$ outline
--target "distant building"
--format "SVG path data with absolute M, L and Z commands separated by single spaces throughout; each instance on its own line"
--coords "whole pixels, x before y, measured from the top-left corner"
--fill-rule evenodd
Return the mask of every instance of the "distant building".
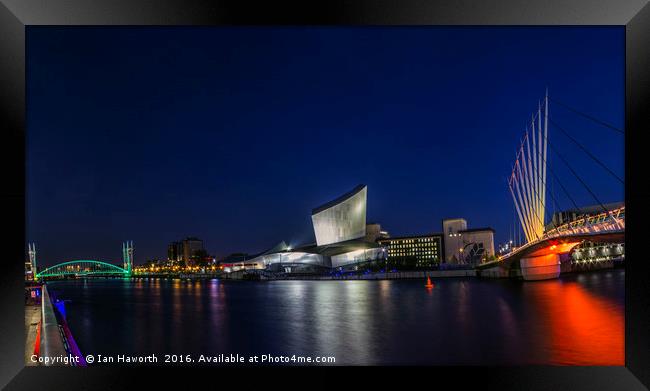
M 158 267 L 163 266 L 163 264 L 159 259 L 155 258 L 151 259 L 149 259 L 145 261 L 144 265 L 146 266 L 144 267 Z
M 446 263 L 455 264 L 477 264 L 482 262 L 495 255 L 494 244 L 494 230 L 491 228 L 482 228 L 468 229 L 466 220 L 461 218 L 443 219 L 444 245 L 444 259 Z
M 607 210 L 614 210 L 625 206 L 625 202 L 620 202 L 610 203 L 602 206 L 600 205 L 595 205 L 561 211 L 553 213 L 551 221 L 545 227 L 546 230 L 550 230 L 556 227 L 579 219 L 586 216 L 597 215 L 604 212 L 603 207 Z
M 178 242 L 176 241 L 174 242 L 173 242 L 168 245 L 167 254 L 167 261 L 173 264 L 176 264 L 182 261 L 182 253 L 183 255 L 182 246 L 182 242 Z
M 463 247 L 461 262 L 465 264 L 475 265 L 489 260 L 489 258 L 495 256 L 494 243 L 494 229 L 487 227 L 489 228 L 479 228 L 460 231 Z
M 459 264 L 461 257 L 462 240 L 460 237 L 460 231 L 467 230 L 467 223 L 465 219 L 459 218 L 455 218 L 453 219 L 446 219 L 442 221 L 444 240 L 444 262 L 454 264 Z
M 440 263 L 442 255 L 442 234 L 432 234 L 428 235 L 419 235 L 395 237 L 380 239 L 378 242 L 387 249 L 387 258 L 389 267 L 403 268 L 407 269 L 420 268 L 428 268 L 438 266 Z
M 366 232 L 365 241 L 370 242 L 377 242 L 382 239 L 386 239 L 390 237 L 387 231 L 382 231 L 380 224 L 376 223 L 368 223 L 366 226 Z
M 203 241 L 195 237 L 188 237 L 182 241 L 182 258 L 186 265 L 191 266 L 195 266 L 198 262 L 198 257 L 203 257 L 197 253 L 204 252 Z
M 204 249 L 203 241 L 195 237 L 187 237 L 185 240 L 172 242 L 167 246 L 167 260 L 170 265 L 177 265 L 183 263 L 187 266 L 193 266 L 199 263 L 205 263 L 207 258 L 207 254 Z

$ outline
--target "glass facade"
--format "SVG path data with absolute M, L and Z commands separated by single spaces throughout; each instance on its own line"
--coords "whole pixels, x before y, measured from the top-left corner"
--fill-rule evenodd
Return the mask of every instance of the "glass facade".
M 380 247 L 375 248 L 371 248 L 363 249 L 356 250 L 342 254 L 331 256 L 331 264 L 333 268 L 336 268 L 359 263 L 383 260 L 385 259 L 386 254 L 384 249 Z

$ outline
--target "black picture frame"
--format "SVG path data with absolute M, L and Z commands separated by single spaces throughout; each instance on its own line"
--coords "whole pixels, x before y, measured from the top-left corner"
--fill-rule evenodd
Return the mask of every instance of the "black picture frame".
M 235 379 L 233 386 L 279 386 L 294 382 L 305 387 L 311 382 L 321 385 L 342 385 L 340 370 L 359 385 L 369 386 L 368 382 L 401 387 L 421 382 L 423 387 L 432 388 L 462 387 L 470 385 L 499 389 L 552 390 L 640 390 L 650 388 L 650 278 L 642 253 L 650 196 L 643 173 L 648 165 L 644 154 L 645 136 L 650 129 L 648 106 L 650 95 L 650 7 L 647 0 L 602 0 L 596 1 L 576 0 L 526 1 L 509 0 L 403 1 L 306 1 L 297 3 L 269 2 L 257 4 L 241 1 L 173 0 L 47 0 L 0 0 L 0 131 L 2 135 L 2 181 L 1 192 L 5 255 L 0 273 L 0 302 L 2 306 L 0 326 L 0 385 L 10 389 L 123 389 L 156 381 L 186 387 L 187 382 L 206 379 L 218 387 L 221 379 Z M 626 26 L 625 164 L 627 213 L 625 305 L 625 367 L 573 367 L 539 366 L 505 367 L 439 367 L 386 369 L 376 368 L 204 368 L 82 368 L 24 367 L 23 265 L 25 250 L 25 157 L 26 108 L 25 103 L 25 32 L 27 26 L 120 25 L 176 26 L 195 25 L 276 25 L 605 25 Z M 307 375 L 309 380 L 294 380 L 296 373 Z

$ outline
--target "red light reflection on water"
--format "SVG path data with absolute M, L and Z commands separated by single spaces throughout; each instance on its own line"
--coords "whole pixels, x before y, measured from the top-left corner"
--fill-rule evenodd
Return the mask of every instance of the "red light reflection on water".
M 538 315 L 540 332 L 547 337 L 542 342 L 552 364 L 569 365 L 624 365 L 624 315 L 622 306 L 594 294 L 590 292 L 579 284 L 572 282 L 559 284 L 555 281 L 532 283 L 527 290 L 533 300 L 535 311 L 541 311 Z

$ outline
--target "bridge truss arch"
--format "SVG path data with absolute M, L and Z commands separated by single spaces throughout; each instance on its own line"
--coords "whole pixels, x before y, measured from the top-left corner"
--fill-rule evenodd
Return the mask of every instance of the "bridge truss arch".
M 110 263 L 96 260 L 73 260 L 51 266 L 43 270 L 35 275 L 39 279 L 49 277 L 83 276 L 120 275 L 126 276 L 130 275 L 130 270 L 118 266 Z

